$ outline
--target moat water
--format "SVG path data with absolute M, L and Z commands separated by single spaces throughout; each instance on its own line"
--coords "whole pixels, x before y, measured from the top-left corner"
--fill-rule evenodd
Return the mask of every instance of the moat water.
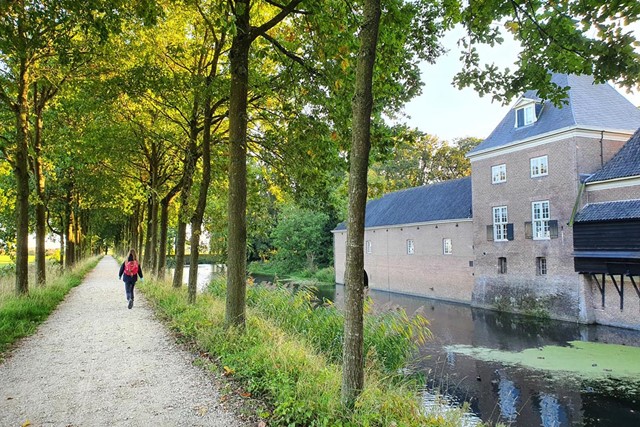
M 532 427 L 589 426 L 640 427 L 640 331 L 556 321 L 539 322 L 526 317 L 511 315 L 420 297 L 370 290 L 369 295 L 374 302 L 374 309 L 385 310 L 403 307 L 409 315 L 417 312 L 428 319 L 433 337 L 419 349 L 412 365 L 426 374 L 424 399 L 426 407 L 432 405 L 435 395 L 443 396 L 450 403 L 456 406 L 468 401 L 470 411 L 468 425 L 473 425 L 474 418 L 493 424 L 500 422 L 506 425 Z M 338 285 L 318 288 L 318 296 L 333 301 L 338 307 L 343 304 L 344 286 Z M 201 266 L 199 283 L 207 284 L 213 268 Z

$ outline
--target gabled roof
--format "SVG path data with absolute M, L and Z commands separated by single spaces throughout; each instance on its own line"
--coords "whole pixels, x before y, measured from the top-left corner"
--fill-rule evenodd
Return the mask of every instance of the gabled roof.
M 617 220 L 640 219 L 640 200 L 627 200 L 623 201 L 619 201 L 587 204 L 577 215 L 575 219 L 575 223 L 593 222 Z
M 605 164 L 603 168 L 588 178 L 587 183 L 591 183 L 595 182 L 627 177 L 640 176 L 640 128 L 635 133 L 625 144 L 612 159 Z
M 472 219 L 471 190 L 471 177 L 466 177 L 460 179 L 452 180 L 403 190 L 387 194 L 380 198 L 366 203 L 365 228 L 396 225 L 460 219 Z M 346 223 L 340 223 L 335 230 L 346 230 Z
M 634 131 L 640 126 L 640 111 L 609 84 L 594 84 L 592 76 L 583 76 L 560 74 L 553 74 L 552 81 L 561 87 L 570 87 L 565 104 L 562 108 L 557 108 L 550 102 L 544 100 L 536 122 L 528 126 L 515 128 L 515 115 L 512 108 L 489 136 L 467 154 L 471 155 L 480 152 L 497 148 L 562 129 L 575 127 L 594 128 L 599 130 Z M 528 91 L 521 97 L 532 100 L 541 100 L 535 91 Z

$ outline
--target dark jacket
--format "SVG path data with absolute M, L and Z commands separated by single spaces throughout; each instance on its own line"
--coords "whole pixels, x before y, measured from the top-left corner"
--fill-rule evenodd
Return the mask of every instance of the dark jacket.
M 138 274 L 134 276 L 129 276 L 124 274 L 125 265 L 126 261 L 122 263 L 122 264 L 119 271 L 119 278 L 120 278 L 126 283 L 136 283 L 138 277 L 143 278 L 143 274 L 142 269 L 140 264 L 138 262 Z

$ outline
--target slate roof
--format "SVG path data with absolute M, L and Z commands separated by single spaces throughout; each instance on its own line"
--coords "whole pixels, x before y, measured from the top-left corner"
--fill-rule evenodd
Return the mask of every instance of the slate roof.
M 587 183 L 595 182 L 627 177 L 640 176 L 640 128 L 635 133 L 625 144 L 612 159 L 605 164 L 602 169 L 595 173 L 587 179 Z
M 548 133 L 553 131 L 576 126 L 606 130 L 619 130 L 634 131 L 640 127 L 640 111 L 609 84 L 594 84 L 592 76 L 583 76 L 560 74 L 553 74 L 552 81 L 562 87 L 570 86 L 567 97 L 567 103 L 561 108 L 556 107 L 550 102 L 544 100 L 537 121 L 528 126 L 515 128 L 515 115 L 512 108 L 490 135 L 481 143 L 469 152 L 470 155 L 480 152 L 508 145 L 512 143 Z M 536 100 L 540 100 L 535 91 L 527 91 L 522 97 Z
M 452 180 L 403 190 L 387 194 L 380 198 L 368 202 L 366 206 L 365 223 L 365 228 L 448 220 L 472 218 L 471 177 L 467 177 L 459 179 Z M 346 223 L 340 223 L 335 230 L 346 230 Z
M 575 223 L 593 222 L 617 220 L 640 219 L 640 200 L 627 200 L 623 201 L 619 201 L 587 204 L 576 216 Z

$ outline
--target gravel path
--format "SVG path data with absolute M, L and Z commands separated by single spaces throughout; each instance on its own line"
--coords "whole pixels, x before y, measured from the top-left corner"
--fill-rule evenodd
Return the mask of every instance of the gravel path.
M 140 293 L 136 292 L 135 307 L 127 309 L 123 283 L 117 280 L 118 264 L 112 257 L 105 257 L 85 279 L 82 285 L 72 290 L 66 299 L 33 336 L 23 340 L 0 368 L 0 426 L 20 426 L 28 421 L 34 426 L 240 426 L 245 424 L 221 406 L 219 393 L 209 376 L 201 369 L 192 365 L 189 353 L 181 349 L 157 319 Z

